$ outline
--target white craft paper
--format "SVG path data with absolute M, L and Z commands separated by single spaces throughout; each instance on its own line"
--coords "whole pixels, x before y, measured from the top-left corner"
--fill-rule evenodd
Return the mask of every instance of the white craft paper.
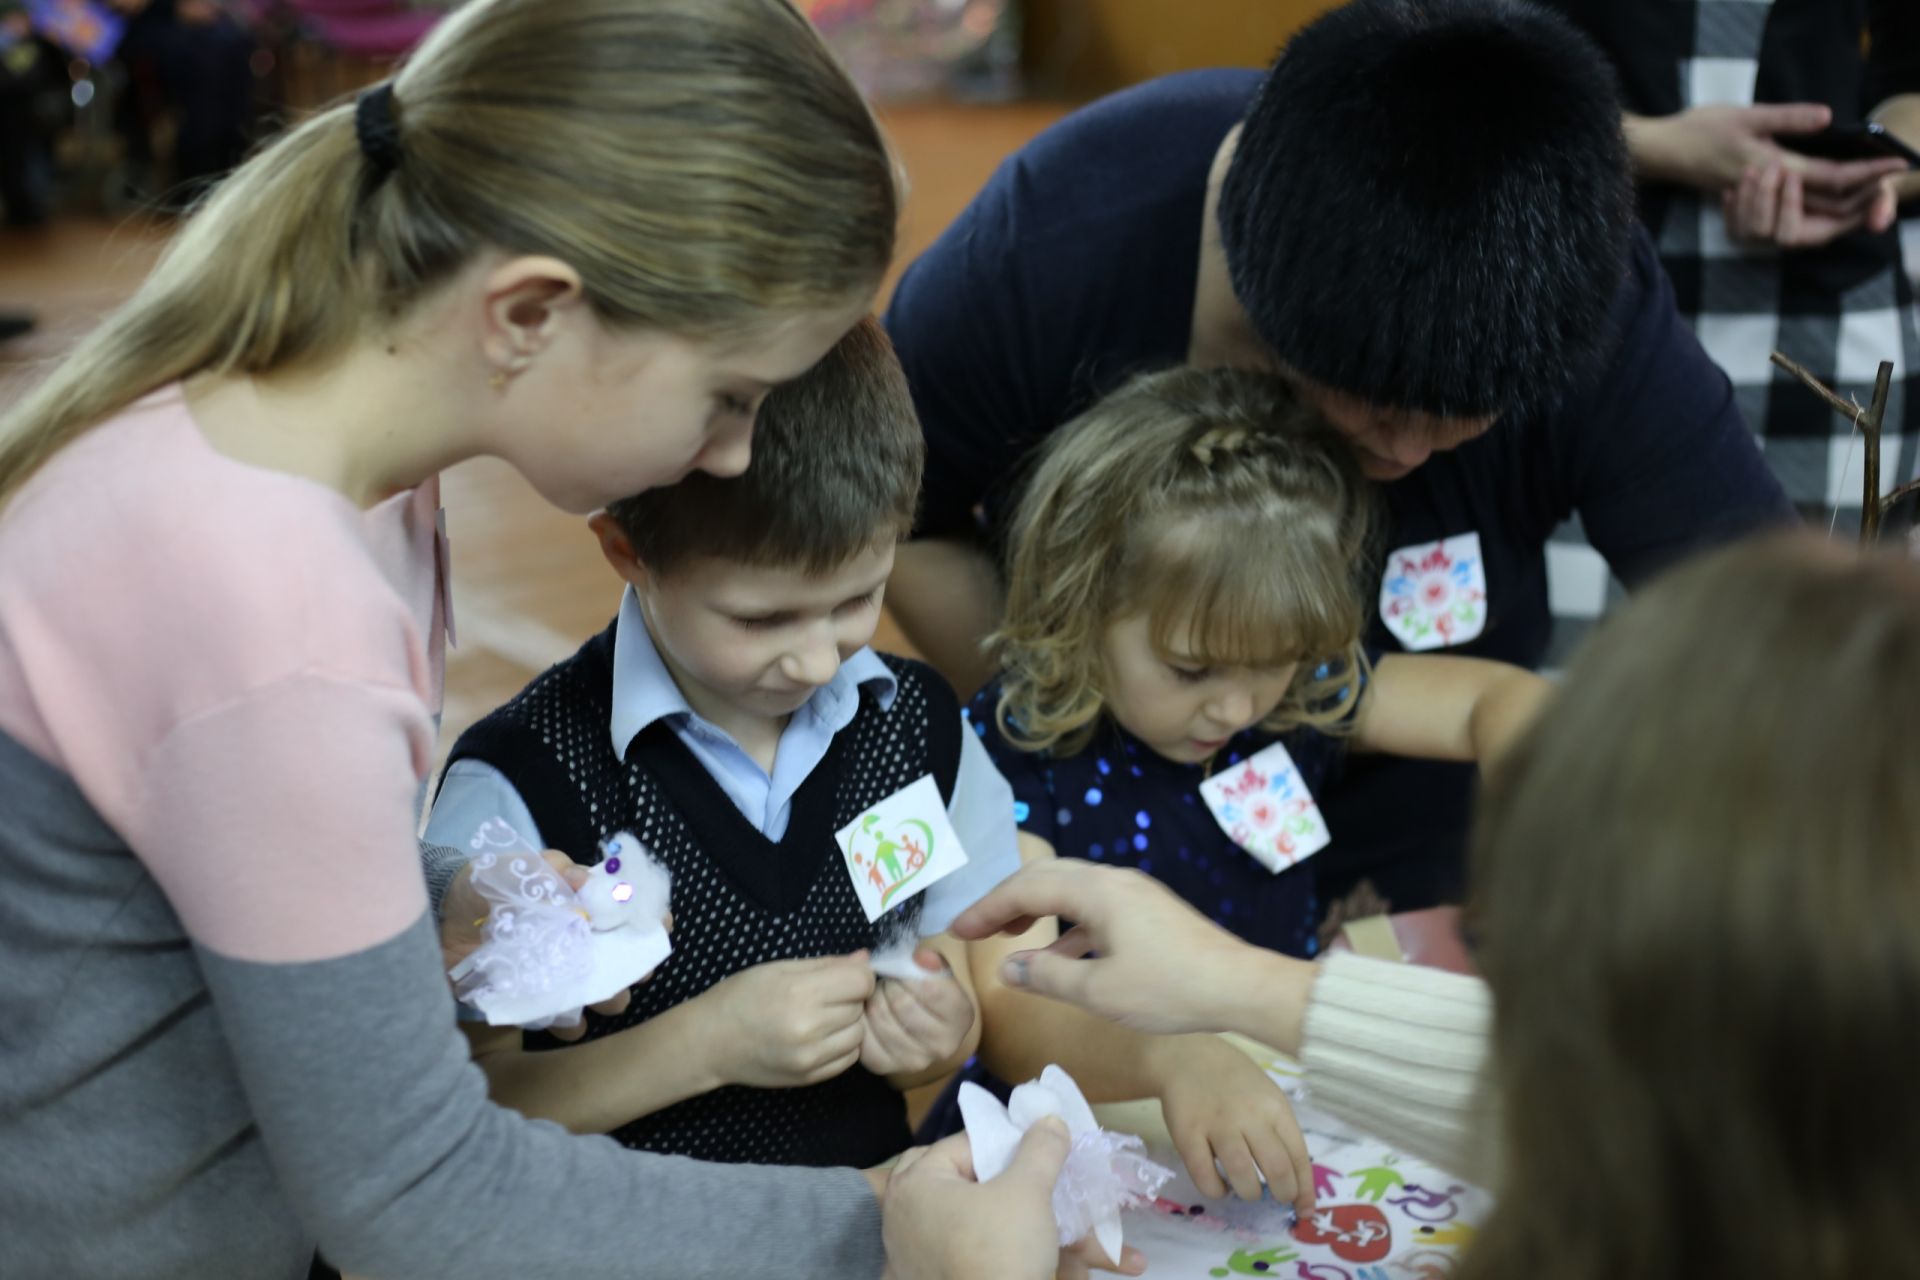
M 671 954 L 671 945 L 665 930 L 657 922 L 650 928 L 625 928 L 591 934 L 590 953 L 592 967 L 583 978 L 557 984 L 546 992 L 493 998 L 475 996 L 472 1001 L 483 1010 L 490 1025 L 525 1026 L 611 998 L 650 973 Z
M 648 974 L 672 953 L 664 922 L 670 903 L 670 876 L 632 836 L 623 834 L 608 842 L 603 859 L 577 894 L 542 858 L 526 849 L 504 822 L 495 822 L 474 844 L 499 849 L 474 859 L 474 882 L 491 903 L 483 945 L 449 973 L 463 999 L 483 1013 L 490 1024 L 539 1028 L 576 1016 L 580 1009 L 614 996 Z
M 1231 768 L 1202 782 L 1199 792 L 1221 829 L 1238 845 L 1275 874 L 1296 865 L 1331 842 L 1331 834 L 1315 800 L 1283 744 L 1276 742 Z
M 1053 1191 L 1052 1204 L 1062 1246 L 1073 1245 L 1090 1233 L 1110 1260 L 1119 1261 L 1123 1245 L 1122 1210 L 1149 1202 L 1174 1172 L 1137 1153 L 1144 1147 L 1139 1138 L 1100 1130 L 1092 1110 L 1074 1081 L 1058 1065 L 1048 1065 L 1037 1080 L 1015 1087 L 1005 1107 L 990 1093 L 972 1082 L 963 1083 L 958 1098 L 977 1180 L 984 1183 L 1004 1172 L 1010 1165 L 1026 1130 L 1046 1116 L 1058 1116 L 1065 1124 L 1074 1144 Z
M 926 775 L 878 803 L 835 834 L 843 862 L 870 922 L 966 865 L 967 857 L 952 826 L 933 776 Z
M 1378 605 L 1382 620 L 1406 649 L 1419 651 L 1459 645 L 1476 638 L 1485 630 L 1488 605 L 1487 584 L 1479 534 L 1472 531 L 1436 542 L 1412 545 L 1393 551 L 1386 559 Z

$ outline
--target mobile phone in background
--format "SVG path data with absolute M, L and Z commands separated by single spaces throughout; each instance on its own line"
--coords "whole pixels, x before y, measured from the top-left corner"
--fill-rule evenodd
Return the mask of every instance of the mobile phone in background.
M 1775 135 L 1775 140 L 1781 147 L 1809 157 L 1841 162 L 1895 158 L 1903 160 L 1912 168 L 1920 168 L 1920 152 L 1889 132 L 1882 124 L 1870 123 L 1837 125 L 1813 134 L 1797 135 Z

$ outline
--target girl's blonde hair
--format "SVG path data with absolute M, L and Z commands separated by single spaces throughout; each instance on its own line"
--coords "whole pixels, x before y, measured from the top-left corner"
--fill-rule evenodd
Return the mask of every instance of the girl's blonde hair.
M 1045 447 L 1012 521 L 1008 603 L 1003 623 L 988 643 L 1004 672 L 998 718 L 1006 737 L 1027 749 L 1076 752 L 1087 744 L 1105 705 L 1102 642 L 1112 623 L 1145 613 L 1155 648 L 1212 665 L 1301 666 L 1290 691 L 1263 727 L 1277 732 L 1301 724 L 1333 727 L 1350 713 L 1367 669 L 1359 642 L 1367 616 L 1363 579 L 1370 529 L 1368 494 L 1348 444 L 1278 377 L 1241 370 L 1180 368 L 1137 378 L 1055 433 Z
M 0 422 L 0 503 L 68 440 L 159 386 L 199 373 L 261 373 L 325 361 L 390 323 L 484 248 L 554 256 L 581 273 L 589 301 L 606 323 L 699 338 L 746 333 L 769 314 L 841 304 L 874 291 L 892 254 L 899 201 L 895 168 L 870 110 L 806 19 L 785 0 L 478 0 L 446 18 L 391 84 L 398 164 L 385 174 L 361 152 L 353 103 L 338 104 L 292 130 L 231 175 L 187 221 L 138 293 L 97 328 Z
M 1478 806 L 1474 874 L 1481 965 L 1494 994 L 1493 1074 L 1504 1111 L 1501 1181 L 1509 1192 L 1467 1255 L 1461 1276 L 1502 1280 L 1673 1280 L 1702 1275 L 1756 1277 L 1920 1275 L 1910 1162 L 1920 1131 L 1912 1070 L 1920 1057 L 1920 792 L 1913 766 L 1913 709 L 1920 706 L 1920 575 L 1911 563 L 1837 551 L 1808 537 L 1754 542 L 1708 556 L 1654 585 L 1606 625 L 1571 666 L 1560 694 L 1490 780 Z

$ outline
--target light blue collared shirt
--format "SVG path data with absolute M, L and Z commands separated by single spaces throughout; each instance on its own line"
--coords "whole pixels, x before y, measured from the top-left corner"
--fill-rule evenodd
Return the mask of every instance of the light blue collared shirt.
M 883 708 L 890 708 L 897 691 L 895 676 L 869 647 L 858 651 L 792 715 L 778 742 L 771 775 L 726 733 L 693 711 L 656 650 L 634 593 L 629 588 L 623 597 L 615 639 L 609 745 L 621 760 L 633 738 L 654 722 L 664 719 L 751 824 L 771 841 L 781 840 L 791 819 L 794 796 L 825 757 L 833 739 L 857 715 L 862 689 L 871 688 Z M 926 889 L 920 928 L 925 937 L 946 931 L 954 918 L 1020 867 L 1012 791 L 975 735 L 958 722 L 949 730 L 960 736 L 962 754 L 947 813 L 968 859 L 964 866 Z M 467 758 L 449 766 L 426 827 L 429 842 L 470 850 L 480 826 L 501 819 L 536 848 L 543 846 L 538 827 L 521 796 L 498 768 Z

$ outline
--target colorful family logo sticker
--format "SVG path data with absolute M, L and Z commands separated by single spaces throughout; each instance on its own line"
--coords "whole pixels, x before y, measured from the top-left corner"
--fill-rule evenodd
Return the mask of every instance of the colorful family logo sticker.
M 1419 651 L 1459 645 L 1480 636 L 1486 626 L 1487 586 L 1479 534 L 1471 532 L 1432 543 L 1411 545 L 1392 552 L 1387 559 L 1379 600 L 1380 615 L 1391 632 L 1408 650 Z
M 1392 1247 L 1392 1232 L 1389 1220 L 1383 1211 L 1372 1205 L 1348 1204 L 1325 1207 L 1315 1211 L 1293 1229 L 1293 1239 L 1302 1244 L 1327 1246 L 1341 1262 L 1372 1263 L 1386 1258 Z
M 952 827 L 935 780 L 929 774 L 883 800 L 835 834 L 854 887 L 870 922 L 966 864 L 967 858 Z
M 1316 803 L 1284 745 L 1276 742 L 1226 772 L 1205 780 L 1199 790 L 1219 826 L 1233 841 L 1271 871 L 1278 874 L 1330 844 L 1331 836 Z

